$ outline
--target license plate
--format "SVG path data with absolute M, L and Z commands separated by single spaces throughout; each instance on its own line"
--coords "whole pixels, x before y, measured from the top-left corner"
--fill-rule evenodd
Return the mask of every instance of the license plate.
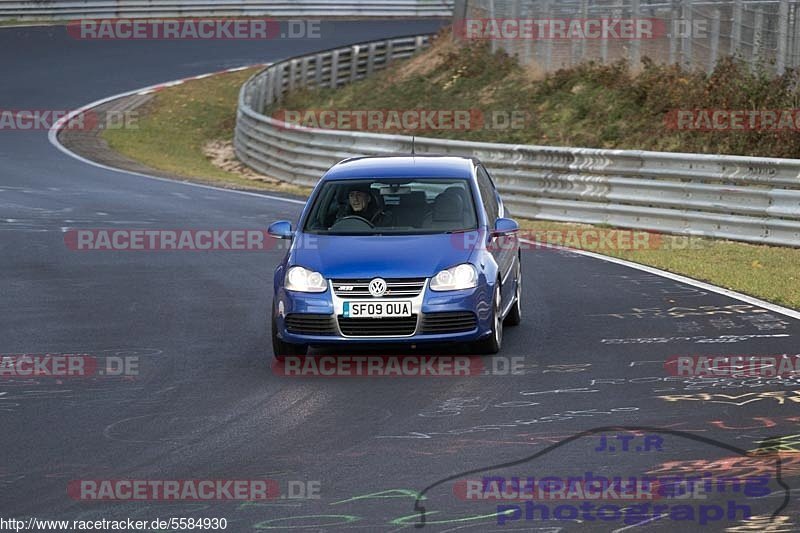
M 379 318 L 402 317 L 409 317 L 412 313 L 411 301 L 388 301 L 366 302 L 351 302 L 345 301 L 343 305 L 343 317 L 348 318 Z

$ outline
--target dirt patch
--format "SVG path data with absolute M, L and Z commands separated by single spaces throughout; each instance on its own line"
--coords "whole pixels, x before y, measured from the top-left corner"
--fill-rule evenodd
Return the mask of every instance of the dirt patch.
M 414 78 L 427 75 L 437 69 L 446 59 L 448 55 L 457 53 L 458 47 L 453 41 L 451 32 L 442 30 L 437 34 L 431 47 L 423 53 L 399 64 L 391 70 L 387 72 L 387 81 L 394 82 L 400 82 Z
M 228 172 L 234 173 L 244 178 L 263 181 L 269 183 L 277 184 L 281 182 L 275 178 L 265 176 L 256 172 L 239 161 L 236 157 L 233 143 L 229 141 L 219 140 L 214 140 L 206 143 L 203 147 L 203 153 L 213 164 L 219 168 Z
M 255 171 L 238 160 L 235 154 L 233 142 L 225 140 L 213 140 L 206 143 L 202 148 L 203 153 L 213 165 L 225 171 L 236 175 L 242 178 L 268 184 L 270 190 L 305 196 L 308 191 L 301 187 L 281 181 L 276 178 L 266 176 Z

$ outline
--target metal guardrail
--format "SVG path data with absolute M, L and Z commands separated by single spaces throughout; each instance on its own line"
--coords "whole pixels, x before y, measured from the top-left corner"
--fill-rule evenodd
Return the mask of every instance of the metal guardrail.
M 271 0 L 45 0 L 3 0 L 0 4 L 0 19 L 57 19 L 104 18 L 169 17 L 204 16 L 250 16 L 263 15 L 287 17 L 441 17 L 452 16 L 453 6 L 452 0 L 298 0 L 289 1 Z
M 758 243 L 800 246 L 800 160 L 788 159 L 558 147 L 471 142 L 416 137 L 415 152 L 476 156 L 488 166 L 512 214 L 526 218 L 599 224 L 683 234 L 708 236 Z M 262 114 L 266 106 L 280 100 L 286 92 L 301 86 L 338 87 L 386 66 L 394 58 L 407 57 L 427 44 L 428 35 L 355 45 L 273 64 L 247 81 L 240 90 L 234 143 L 238 159 L 261 173 L 294 183 L 312 187 L 329 167 L 345 157 L 411 152 L 411 137 L 407 136 L 306 128 L 287 124 Z

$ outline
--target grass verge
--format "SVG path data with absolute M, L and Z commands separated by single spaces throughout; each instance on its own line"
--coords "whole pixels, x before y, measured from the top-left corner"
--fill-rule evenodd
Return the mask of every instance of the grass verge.
M 212 141 L 231 140 L 235 119 L 236 98 L 241 85 L 254 71 L 248 70 L 191 81 L 161 91 L 141 110 L 137 129 L 106 130 L 103 135 L 112 148 L 149 166 L 184 176 L 189 179 L 231 187 L 286 191 L 286 187 L 245 178 L 238 174 L 224 171 L 210 162 L 202 148 Z M 661 235 L 661 246 L 650 249 L 596 249 L 586 246 L 589 250 L 659 268 L 751 295 L 800 310 L 800 250 L 796 249 L 709 239 L 693 238 L 691 247 L 685 247 L 685 237 Z M 291 97 L 291 104 L 305 108 L 340 105 L 344 108 L 375 97 L 382 82 L 368 80 L 340 90 L 341 98 L 332 93 L 297 93 Z M 567 231 L 593 229 L 603 232 L 614 232 L 610 229 L 577 224 L 522 220 L 522 228 L 546 232 L 540 237 L 542 241 L 558 243 L 558 239 L 545 233 L 554 230 L 563 238 Z M 396 72 L 384 74 L 395 79 L 412 76 L 415 69 L 436 65 L 439 60 L 428 58 L 426 63 L 417 58 L 400 65 Z M 398 101 L 381 107 L 402 108 L 404 96 L 398 96 Z M 424 107 L 424 95 L 418 95 L 417 107 Z M 308 189 L 294 188 L 293 192 L 305 195 Z M 562 93 L 558 99 L 570 97 Z M 562 113 L 571 113 L 567 108 Z
M 536 240 L 556 244 L 563 244 L 651 266 L 754 296 L 785 306 L 800 309 L 800 249 L 743 243 L 732 241 L 651 233 L 650 240 L 652 246 L 635 247 L 622 245 L 619 249 L 594 242 L 604 243 L 604 234 L 608 242 L 624 242 L 614 236 L 621 230 L 581 224 L 569 224 L 556 222 L 523 220 L 519 223 L 530 234 L 535 231 Z M 593 238 L 584 243 L 576 242 L 588 229 Z
M 7 27 L 12 26 L 16 27 L 39 26 L 65 25 L 68 21 L 64 20 L 42 19 L 2 19 L 0 22 L 0 27 Z
M 107 129 L 102 132 L 102 136 L 113 150 L 150 167 L 192 180 L 227 187 L 275 191 L 307 196 L 311 189 L 283 183 L 248 178 L 241 173 L 225 170 L 212 163 L 204 149 L 216 142 L 231 142 L 235 123 L 237 99 L 240 87 L 260 66 L 250 69 L 187 81 L 182 84 L 160 90 L 148 103 L 137 109 L 135 127 Z
M 480 43 L 457 46 L 444 31 L 430 49 L 406 62 L 339 89 L 297 91 L 266 112 L 301 111 L 300 124 L 313 125 L 314 115 L 303 113 L 307 110 L 468 110 L 483 120 L 473 119 L 466 127 L 432 126 L 426 131 L 412 131 L 392 126 L 390 133 L 410 134 L 475 141 L 614 149 L 629 149 L 792 158 L 800 158 L 800 70 L 792 70 L 777 78 L 764 70 L 754 70 L 730 57 L 721 61 L 713 72 L 687 71 L 675 65 L 661 65 L 644 58 L 640 73 L 632 72 L 625 61 L 608 64 L 586 63 L 545 75 L 531 67 L 525 67 L 501 51 L 492 53 L 488 44 Z M 679 118 L 678 111 L 711 110 L 781 111 L 771 123 L 755 114 L 752 130 L 750 117 L 737 128 L 717 129 L 707 121 L 708 113 L 690 113 L 691 119 Z M 513 124 L 492 117 L 520 117 Z

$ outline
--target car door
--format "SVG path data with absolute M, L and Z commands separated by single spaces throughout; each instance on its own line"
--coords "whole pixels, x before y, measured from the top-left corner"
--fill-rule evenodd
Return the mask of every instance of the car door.
M 504 237 L 493 237 L 487 246 L 499 268 L 502 285 L 501 293 L 504 309 L 515 293 L 515 281 L 513 277 L 513 270 L 517 256 L 516 236 L 508 236 Z M 493 230 L 497 219 L 504 216 L 504 207 L 491 177 L 483 166 L 479 165 L 477 169 L 477 179 L 484 210 L 487 216 L 488 231 Z

